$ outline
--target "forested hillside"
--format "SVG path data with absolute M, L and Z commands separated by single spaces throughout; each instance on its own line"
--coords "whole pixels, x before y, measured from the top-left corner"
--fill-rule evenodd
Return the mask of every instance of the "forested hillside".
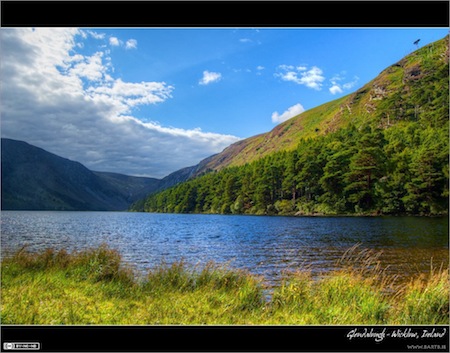
M 343 213 L 410 214 L 448 214 L 448 208 L 449 57 L 448 37 L 420 49 L 385 70 L 375 79 L 351 95 L 316 108 L 286 122 L 269 133 L 240 142 L 239 153 L 228 157 L 224 155 L 210 159 L 209 173 L 149 197 L 144 201 L 144 210 L 151 212 L 184 212 L 255 214 L 339 214 Z M 265 143 L 250 147 L 259 139 L 264 139 Z M 216 163 L 227 159 L 226 165 Z M 225 168 L 228 164 L 239 166 Z M 286 137 L 279 141 L 280 135 Z
M 369 123 L 386 128 L 400 121 L 417 120 L 420 115 L 430 115 L 448 114 L 448 105 L 443 104 L 448 98 L 448 36 L 441 40 L 437 41 L 414 52 L 387 68 L 374 79 L 353 93 L 304 112 L 298 116 L 276 126 L 272 131 L 245 139 L 233 144 L 220 153 L 210 157 L 201 162 L 196 171 L 197 176 L 212 170 L 220 170 L 229 166 L 237 166 L 254 161 L 275 152 L 283 150 L 295 150 L 300 140 L 326 135 L 351 124 L 359 126 Z

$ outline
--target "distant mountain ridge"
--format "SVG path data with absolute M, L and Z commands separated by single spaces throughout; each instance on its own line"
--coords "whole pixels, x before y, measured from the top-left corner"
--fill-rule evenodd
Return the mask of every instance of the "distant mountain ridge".
M 190 168 L 185 168 L 162 179 L 129 176 L 115 173 L 91 171 L 80 163 L 56 155 L 22 141 L 1 138 L 1 210 L 61 210 L 112 211 L 127 210 L 131 204 L 153 192 L 172 186 L 176 183 L 186 180 L 190 175 Z

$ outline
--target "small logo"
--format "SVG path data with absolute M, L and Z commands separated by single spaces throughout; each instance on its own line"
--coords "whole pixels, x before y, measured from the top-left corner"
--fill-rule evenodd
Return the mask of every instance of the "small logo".
M 7 350 L 12 350 L 14 345 L 12 344 L 14 343 L 4 343 L 4 349 Z
M 40 343 L 32 342 L 5 342 L 3 345 L 4 350 L 40 350 Z

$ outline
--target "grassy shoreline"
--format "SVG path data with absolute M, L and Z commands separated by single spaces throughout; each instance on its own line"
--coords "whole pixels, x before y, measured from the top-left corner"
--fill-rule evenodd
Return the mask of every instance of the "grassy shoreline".
M 342 269 L 315 279 L 307 272 L 286 273 L 280 285 L 274 288 L 270 300 L 266 300 L 264 293 L 266 289 L 261 278 L 239 270 L 231 269 L 212 263 L 197 269 L 188 268 L 183 262 L 160 266 L 149 272 L 145 279 L 138 280 L 131 269 L 124 266 L 119 253 L 105 246 L 70 254 L 65 251 L 48 250 L 35 254 L 22 249 L 13 255 L 2 260 L 1 276 L 2 284 L 1 323 L 6 324 L 35 324 L 58 325 L 62 324 L 165 325 L 326 325 L 363 324 L 449 324 L 449 282 L 448 269 L 432 269 L 428 275 L 421 275 L 400 286 L 380 267 L 375 254 L 355 248 L 351 249 L 341 260 Z

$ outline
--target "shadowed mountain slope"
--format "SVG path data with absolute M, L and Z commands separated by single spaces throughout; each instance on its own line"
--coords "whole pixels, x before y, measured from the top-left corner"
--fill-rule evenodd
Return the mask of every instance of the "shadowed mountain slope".
M 81 164 L 55 155 L 25 142 L 2 138 L 1 143 L 2 210 L 126 210 L 131 203 L 155 190 L 161 182 L 157 179 L 133 177 L 111 173 L 93 172 Z

